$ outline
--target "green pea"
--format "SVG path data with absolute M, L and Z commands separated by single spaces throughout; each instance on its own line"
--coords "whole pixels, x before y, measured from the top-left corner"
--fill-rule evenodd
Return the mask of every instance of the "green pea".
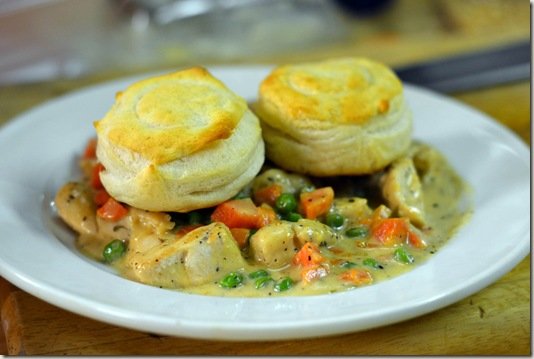
M 249 234 L 247 238 L 248 241 L 250 241 L 251 237 L 259 230 L 252 228 L 254 229 L 250 229 Z
M 367 228 L 363 226 L 358 226 L 360 227 L 355 227 L 348 229 L 345 233 L 346 236 L 350 238 L 360 238 L 367 237 L 368 235 L 368 230 Z
M 298 206 L 297 201 L 294 195 L 290 193 L 283 193 L 276 199 L 275 204 L 275 208 L 281 213 L 287 214 L 296 211 Z
M 287 221 L 296 222 L 301 219 L 302 219 L 302 216 L 298 213 L 294 212 L 290 212 L 284 217 Z
M 254 279 L 255 279 L 255 288 L 258 289 L 262 288 L 268 283 L 273 280 L 271 277 L 269 272 L 265 270 L 261 269 L 256 271 L 249 274 L 249 278 Z
M 340 266 L 343 268 L 352 268 L 356 266 L 357 266 L 357 264 L 353 262 L 349 261 L 345 261 L 340 264 Z
M 269 277 L 270 275 L 268 271 L 261 269 L 259 270 L 258 270 L 249 274 L 249 278 L 254 279 L 265 277 Z
M 242 274 L 235 272 L 231 272 L 222 279 L 219 283 L 220 286 L 224 288 L 235 288 L 242 284 L 244 279 Z
M 373 268 L 377 268 L 377 269 L 382 267 L 375 259 L 371 258 L 367 258 L 362 261 L 362 263 L 365 265 Z
M 188 219 L 188 223 L 191 224 L 202 224 L 203 219 L 203 215 L 200 212 L 194 211 L 187 213 Z
M 267 277 L 261 277 L 256 279 L 255 282 L 255 288 L 258 289 L 265 287 L 269 282 L 273 281 L 273 279 L 269 276 Z
M 112 241 L 106 245 L 103 251 L 103 257 L 106 262 L 110 263 L 118 259 L 123 256 L 126 251 L 126 244 L 122 241 L 117 239 Z
M 394 259 L 398 261 L 399 262 L 406 264 L 410 264 L 414 262 L 415 258 L 403 247 L 398 247 L 394 252 Z
M 337 213 L 329 213 L 326 218 L 326 224 L 331 227 L 334 228 L 338 228 L 342 226 L 343 226 L 345 219 L 343 216 Z
M 179 226 L 188 224 L 188 219 L 186 215 L 187 214 L 182 213 L 170 212 L 169 213 L 171 216 L 171 221 L 175 223 L 176 226 Z
M 285 277 L 275 284 L 274 289 L 276 292 L 280 292 L 285 291 L 289 289 L 293 286 L 293 281 L 291 278 L 287 277 Z
M 251 196 L 251 189 L 250 187 L 246 187 L 242 189 L 232 198 L 235 199 L 241 199 L 250 198 Z
M 313 191 L 315 190 L 315 186 L 311 185 L 307 185 L 303 187 L 302 187 L 300 191 L 300 193 L 314 192 Z

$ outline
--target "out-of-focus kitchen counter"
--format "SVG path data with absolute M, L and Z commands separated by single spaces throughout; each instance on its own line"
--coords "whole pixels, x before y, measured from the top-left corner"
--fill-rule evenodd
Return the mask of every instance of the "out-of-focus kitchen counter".
M 68 312 L 46 303 L 14 287 L 0 277 L 0 303 L 2 324 L 0 328 L 0 354 L 53 355 L 69 354 L 92 355 L 301 355 L 474 355 L 531 355 L 530 268 L 530 255 L 515 268 L 495 283 L 475 294 L 443 309 L 408 321 L 362 332 L 317 339 L 265 342 L 220 342 L 156 336 L 146 333 L 124 329 L 94 321 Z M 530 38 L 529 5 L 523 1 L 522 7 L 513 1 L 432 1 L 441 7 L 440 13 L 429 1 L 394 1 L 392 8 L 376 17 L 354 20 L 350 25 L 353 33 L 343 42 L 300 51 L 232 59 L 211 59 L 203 65 L 221 64 L 277 63 L 312 60 L 338 56 L 368 56 L 393 66 L 455 53 Z M 33 83 L 4 85 L 0 87 L 0 125 L 32 107 L 76 89 L 142 71 L 168 69 L 190 65 L 188 60 L 168 66 L 138 69 L 101 71 L 79 78 Z M 530 82 L 526 81 L 454 94 L 455 98 L 488 114 L 517 133 L 526 143 L 530 144 Z M 518 9 L 527 15 L 517 14 Z

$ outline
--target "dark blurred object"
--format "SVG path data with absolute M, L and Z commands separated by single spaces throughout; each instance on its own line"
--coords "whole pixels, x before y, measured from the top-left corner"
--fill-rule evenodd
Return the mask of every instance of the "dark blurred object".
M 336 3 L 342 8 L 353 15 L 358 16 L 368 16 L 373 15 L 382 11 L 389 7 L 394 0 L 335 0 Z
M 442 59 L 427 62 L 396 69 L 396 73 L 403 81 L 433 89 L 441 92 L 448 93 L 475 89 L 491 85 L 495 85 L 522 80 L 530 79 L 531 55 L 531 46 L 529 41 L 525 41 L 503 47 L 494 48 Z
M 136 71 L 198 63 L 245 61 L 262 56 L 271 56 L 308 50 L 346 40 L 348 32 L 343 15 L 333 1 L 313 0 L 95 0 L 88 1 L 56 0 L 0 0 L 0 83 L 18 83 L 77 77 L 91 73 L 116 70 L 127 71 Z
M 297 51 L 335 42 L 345 40 L 348 32 L 341 13 L 332 1 L 318 0 L 161 0 L 155 1 L 145 0 L 118 0 L 126 15 L 131 17 L 133 21 L 144 18 L 160 36 L 185 45 L 195 54 L 199 56 L 214 57 L 218 59 L 247 58 L 251 56 L 276 54 L 291 51 Z

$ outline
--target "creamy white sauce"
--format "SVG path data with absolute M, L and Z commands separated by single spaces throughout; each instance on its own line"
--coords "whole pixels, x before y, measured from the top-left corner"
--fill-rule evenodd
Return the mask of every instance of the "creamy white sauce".
M 206 295 L 254 297 L 288 295 L 293 296 L 331 293 L 353 289 L 361 285 L 372 285 L 407 272 L 427 260 L 451 238 L 459 227 L 467 221 L 471 213 L 469 188 L 442 156 L 430 147 L 423 146 L 423 151 L 412 154 L 418 169 L 424 206 L 425 223 L 414 230 L 426 244 L 426 248 L 418 248 L 408 245 L 402 245 L 413 257 L 413 263 L 402 263 L 395 259 L 395 252 L 400 245 L 372 247 L 368 238 L 351 238 L 345 234 L 348 230 L 361 224 L 362 214 L 352 209 L 351 205 L 366 196 L 372 211 L 380 204 L 381 198 L 375 178 L 348 177 L 317 180 L 320 185 L 327 184 L 333 186 L 337 196 L 331 211 L 343 212 L 345 220 L 343 226 L 331 230 L 333 237 L 318 247 L 326 261 L 323 265 L 326 275 L 308 282 L 301 279 L 301 267 L 291 264 L 275 269 L 269 269 L 262 263 L 257 263 L 247 247 L 242 250 L 238 264 L 213 267 L 216 272 L 208 273 L 209 281 L 203 284 L 174 288 L 181 291 Z M 105 246 L 115 235 L 126 242 L 135 238 L 136 246 L 131 245 L 125 256 L 112 264 L 123 276 L 157 286 L 162 276 L 160 272 L 167 269 L 159 264 L 149 269 L 159 277 L 157 281 L 145 273 L 134 274 L 132 262 L 136 264 L 141 251 L 176 241 L 176 228 L 169 230 L 172 226 L 165 214 L 155 214 L 148 222 L 145 215 L 131 210 L 131 215 L 119 225 L 101 225 L 100 228 L 109 227 L 100 233 L 81 233 L 78 242 L 79 249 L 96 260 L 102 260 L 101 254 Z M 66 203 L 68 195 L 57 195 L 56 200 L 61 217 L 73 228 L 78 229 L 72 221 L 79 221 L 80 216 L 73 213 L 85 210 L 80 203 Z M 344 272 L 351 269 L 366 271 L 372 279 L 370 283 L 356 284 L 340 279 Z M 221 281 L 230 271 L 238 273 L 242 278 L 242 282 L 234 288 L 221 287 Z M 258 279 L 250 278 L 250 274 L 262 269 L 267 270 L 270 279 L 264 279 L 264 287 L 256 288 Z M 300 176 L 291 179 L 281 178 L 290 188 L 292 184 L 301 188 L 310 182 Z M 277 291 L 276 286 L 283 278 L 291 278 L 293 285 L 287 290 Z M 235 254 L 224 240 L 220 245 L 221 249 Z M 377 262 L 376 268 L 364 263 L 370 257 Z M 175 273 L 189 273 L 187 268 L 174 267 Z M 198 272 L 203 265 L 197 263 L 193 270 Z M 208 258 L 206 266 L 213 265 Z

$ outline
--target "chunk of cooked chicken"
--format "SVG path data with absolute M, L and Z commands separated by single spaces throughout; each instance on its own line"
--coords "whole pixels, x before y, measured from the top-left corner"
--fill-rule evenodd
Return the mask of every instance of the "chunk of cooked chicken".
M 382 194 L 388 206 L 400 216 L 408 218 L 414 225 L 421 227 L 425 224 L 424 207 L 424 199 L 422 185 L 412 159 L 408 157 L 402 157 L 392 163 L 382 179 L 381 183 Z
M 96 216 L 96 206 L 92 198 L 93 193 L 90 187 L 86 183 L 69 182 L 60 189 L 57 193 L 54 202 L 59 215 L 69 227 L 79 234 L 76 243 L 80 250 L 97 260 L 101 260 L 104 247 L 113 239 L 119 239 L 123 240 L 128 238 L 127 220 L 123 219 L 118 222 L 109 223 Z
M 261 228 L 250 238 L 250 250 L 256 262 L 265 264 L 268 268 L 273 269 L 282 268 L 290 264 L 294 255 L 298 250 L 295 241 L 295 234 L 293 228 L 293 223 L 284 221 L 278 221 Z
M 62 187 L 57 193 L 55 197 L 54 203 L 59 215 L 67 225 L 77 232 L 81 234 L 95 235 L 97 233 L 96 212 L 96 207 L 93 201 L 91 189 L 85 184 L 74 182 L 69 182 Z
M 144 252 L 138 242 L 147 240 L 146 233 L 137 234 L 133 231 L 128 251 L 124 259 L 127 269 L 125 274 L 136 280 L 147 284 L 169 288 L 185 288 L 219 280 L 229 272 L 244 268 L 245 262 L 237 245 L 229 229 L 224 224 L 216 222 L 209 225 L 200 227 L 183 236 L 164 240 L 158 245 L 150 246 Z
M 129 210 L 130 222 L 130 227 L 136 225 L 141 226 L 152 231 L 159 236 L 163 236 L 173 229 L 175 224 L 171 219 L 171 217 L 168 213 L 162 212 L 152 212 L 135 208 L 130 206 Z
M 95 259 L 101 260 L 104 247 L 111 241 L 117 239 L 125 241 L 129 239 L 134 226 L 144 228 L 148 235 L 153 234 L 162 237 L 173 228 L 174 224 L 171 220 L 171 216 L 161 212 L 151 212 L 129 207 L 128 214 L 118 221 L 110 221 L 96 216 L 96 206 L 93 200 L 93 192 L 87 183 L 70 182 L 63 186 L 55 196 L 55 205 L 59 215 L 69 227 L 78 233 L 77 244 L 80 249 Z
M 355 197 L 348 198 L 334 198 L 334 207 L 336 212 L 340 214 L 346 218 L 357 221 L 367 217 L 371 216 L 373 210 L 369 207 L 367 198 Z
M 274 223 L 261 228 L 250 238 L 250 246 L 251 252 L 256 262 L 262 263 L 271 269 L 278 269 L 290 265 L 295 254 L 305 243 L 310 242 L 319 245 L 329 245 L 334 243 L 337 237 L 334 231 L 329 227 L 317 221 L 306 219 L 302 219 L 297 222 L 278 221 Z
M 293 229 L 298 242 L 300 247 L 304 245 L 305 243 L 310 242 L 320 246 L 325 245 L 329 246 L 335 244 L 338 238 L 337 234 L 333 230 L 332 228 L 318 221 L 309 219 L 300 219 L 299 221 L 293 224 Z
M 426 144 L 416 143 L 410 148 L 410 152 L 413 159 L 414 165 L 420 177 L 423 188 L 429 188 L 436 187 L 438 182 L 441 183 L 439 190 L 442 195 L 451 198 L 457 198 L 464 189 L 456 173 L 449 163 L 446 157 L 436 149 Z
M 269 169 L 256 177 L 252 183 L 252 191 L 255 192 L 262 188 L 275 184 L 281 185 L 283 193 L 292 193 L 294 194 L 300 192 L 303 188 L 312 186 L 312 182 L 306 177 L 298 174 L 288 173 L 279 169 Z
M 414 142 L 410 147 L 408 155 L 413 161 L 415 166 L 419 174 L 423 179 L 427 173 L 432 171 L 435 167 L 439 167 L 444 163 L 444 159 L 442 155 L 435 149 L 427 145 L 422 143 Z

